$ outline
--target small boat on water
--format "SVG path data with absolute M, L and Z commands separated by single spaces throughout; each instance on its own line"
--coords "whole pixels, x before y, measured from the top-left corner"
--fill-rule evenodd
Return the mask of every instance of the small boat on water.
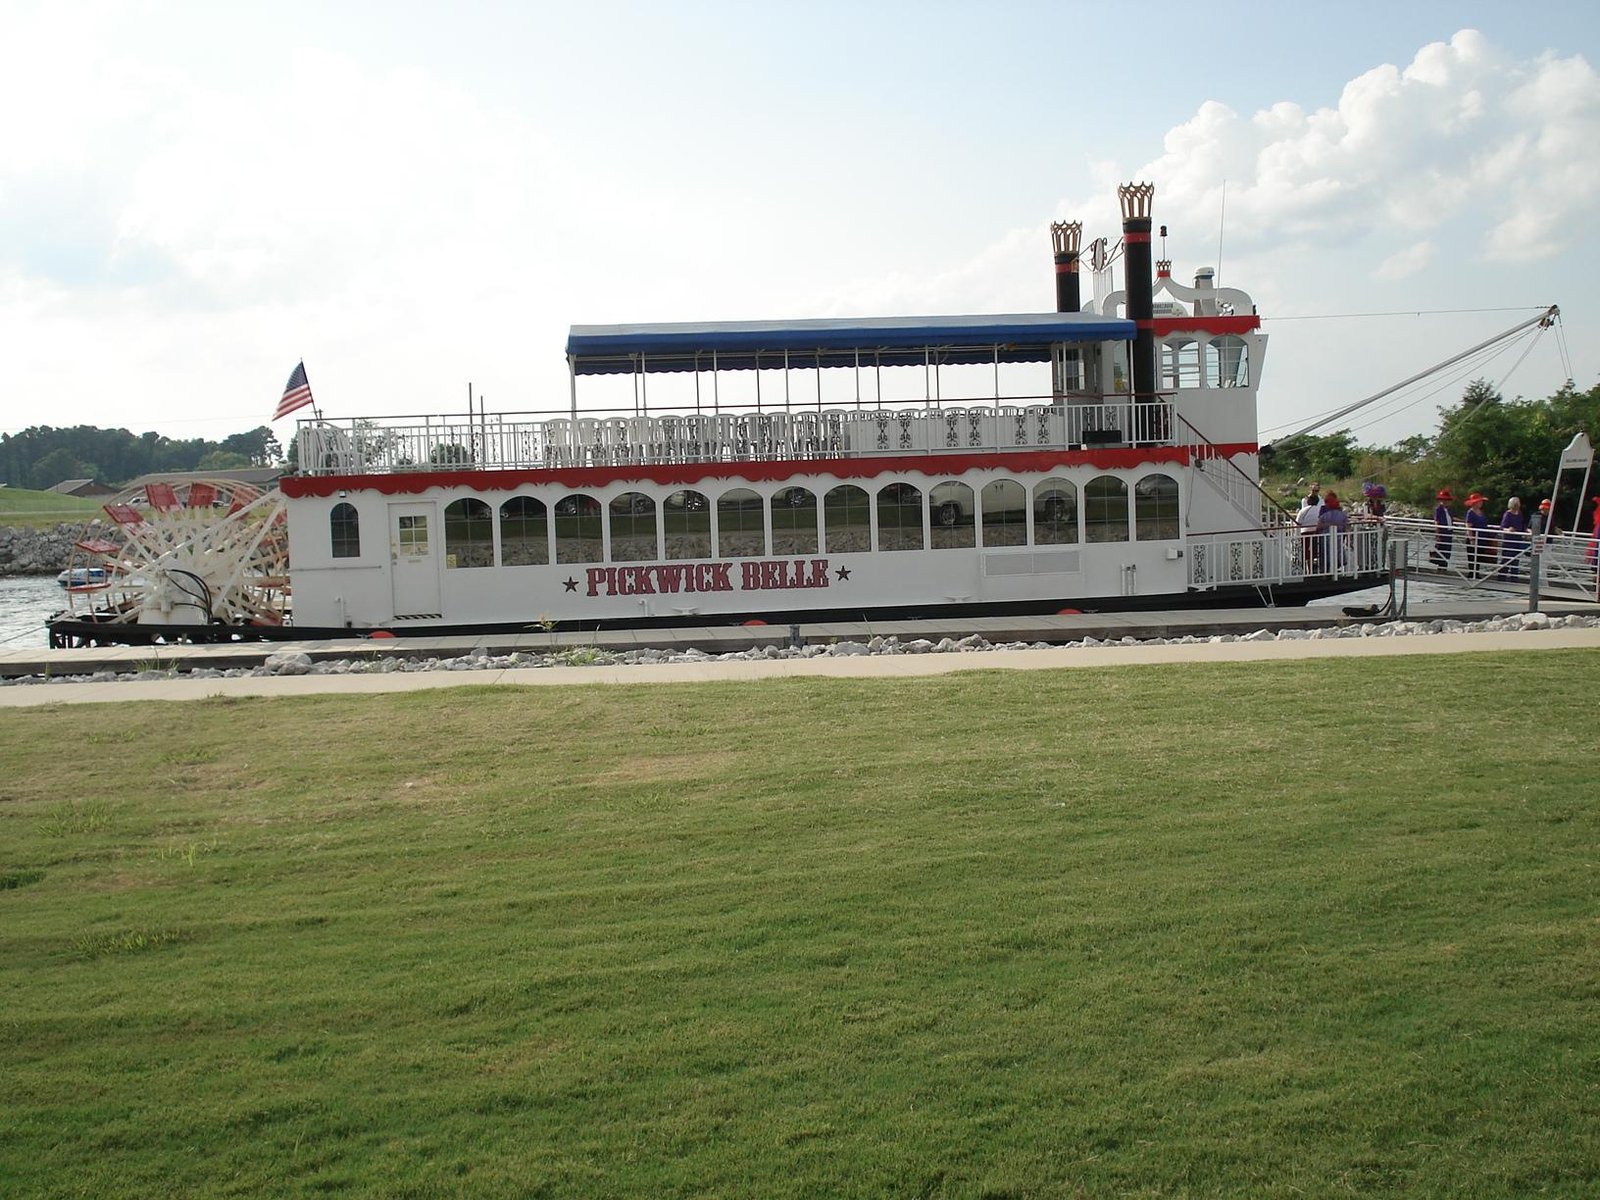
M 63 588 L 96 588 L 105 586 L 110 575 L 104 566 L 79 566 L 67 567 L 56 576 L 57 583 Z

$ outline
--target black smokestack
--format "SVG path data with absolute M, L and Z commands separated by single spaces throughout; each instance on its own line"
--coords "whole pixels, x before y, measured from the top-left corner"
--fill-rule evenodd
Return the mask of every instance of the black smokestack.
M 1081 311 L 1079 260 L 1082 226 L 1080 222 L 1058 222 L 1051 225 L 1055 267 L 1057 313 L 1077 313 Z M 1056 369 L 1053 390 L 1059 404 L 1067 393 L 1081 390 L 1083 386 L 1080 351 L 1074 347 L 1065 350 Z
M 1075 313 L 1081 311 L 1081 301 L 1078 264 L 1080 251 L 1082 225 L 1078 222 L 1058 222 L 1051 225 L 1056 277 L 1056 301 L 1058 313 Z
M 1140 183 L 1120 186 L 1118 190 L 1122 216 L 1127 303 L 1127 315 L 1137 326 L 1132 360 L 1133 388 L 1137 400 L 1152 400 L 1156 391 L 1156 361 L 1153 316 L 1153 281 L 1152 277 L 1151 210 L 1154 191 L 1154 184 Z

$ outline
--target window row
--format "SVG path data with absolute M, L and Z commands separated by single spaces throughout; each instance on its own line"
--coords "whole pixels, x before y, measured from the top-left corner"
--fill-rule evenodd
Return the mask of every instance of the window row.
M 751 489 L 736 488 L 714 497 L 690 488 L 673 492 L 660 502 L 642 492 L 625 492 L 606 504 L 586 493 L 567 494 L 551 507 L 536 497 L 512 496 L 495 512 L 486 501 L 465 497 L 446 506 L 444 527 L 446 566 L 461 568 L 496 566 L 496 531 L 500 566 L 812 555 L 821 553 L 1042 546 L 1177 539 L 1181 528 L 1176 480 L 1164 474 L 1151 474 L 1133 484 L 1105 474 L 1082 486 L 1063 478 L 1048 478 L 1029 488 L 1014 479 L 995 480 L 978 489 L 950 480 L 925 491 L 909 483 L 890 483 L 871 493 L 858 485 L 839 485 L 821 494 L 801 486 L 781 489 L 768 501 Z M 330 516 L 335 558 L 359 555 L 359 535 L 354 507 L 339 503 Z

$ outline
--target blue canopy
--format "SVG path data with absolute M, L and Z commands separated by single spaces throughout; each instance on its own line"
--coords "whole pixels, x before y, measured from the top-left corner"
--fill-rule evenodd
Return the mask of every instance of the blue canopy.
M 571 327 L 566 349 L 574 374 L 589 374 L 766 368 L 799 368 L 908 365 L 1048 362 L 1055 344 L 1134 340 L 1134 321 L 1081 312 L 1065 313 L 927 317 L 827 318 L 769 322 L 678 323 Z

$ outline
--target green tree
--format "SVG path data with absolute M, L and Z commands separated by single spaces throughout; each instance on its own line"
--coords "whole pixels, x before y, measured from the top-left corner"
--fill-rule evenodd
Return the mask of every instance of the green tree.
M 1300 477 L 1331 480 L 1349 478 L 1354 472 L 1357 451 L 1351 431 L 1345 430 L 1329 435 L 1297 435 L 1261 448 L 1262 471 L 1281 477 Z
M 67 479 L 92 478 L 92 469 L 63 446 L 50 451 L 34 463 L 29 474 L 29 483 L 34 489 L 45 490 Z
M 196 464 L 196 470 L 217 472 L 253 466 L 252 461 L 247 455 L 223 450 L 213 450 L 203 455 Z
M 269 426 L 260 426 L 252 430 L 228 436 L 220 444 L 221 450 L 244 456 L 250 466 L 272 466 L 282 459 L 282 448 Z
M 1486 493 L 1496 506 L 1515 494 L 1530 502 L 1551 492 L 1561 450 L 1580 429 L 1594 441 L 1600 432 L 1600 385 L 1581 394 L 1569 383 L 1548 399 L 1506 401 L 1487 381 L 1477 380 L 1467 388 L 1459 405 L 1442 413 L 1441 430 L 1431 457 L 1438 484 Z

